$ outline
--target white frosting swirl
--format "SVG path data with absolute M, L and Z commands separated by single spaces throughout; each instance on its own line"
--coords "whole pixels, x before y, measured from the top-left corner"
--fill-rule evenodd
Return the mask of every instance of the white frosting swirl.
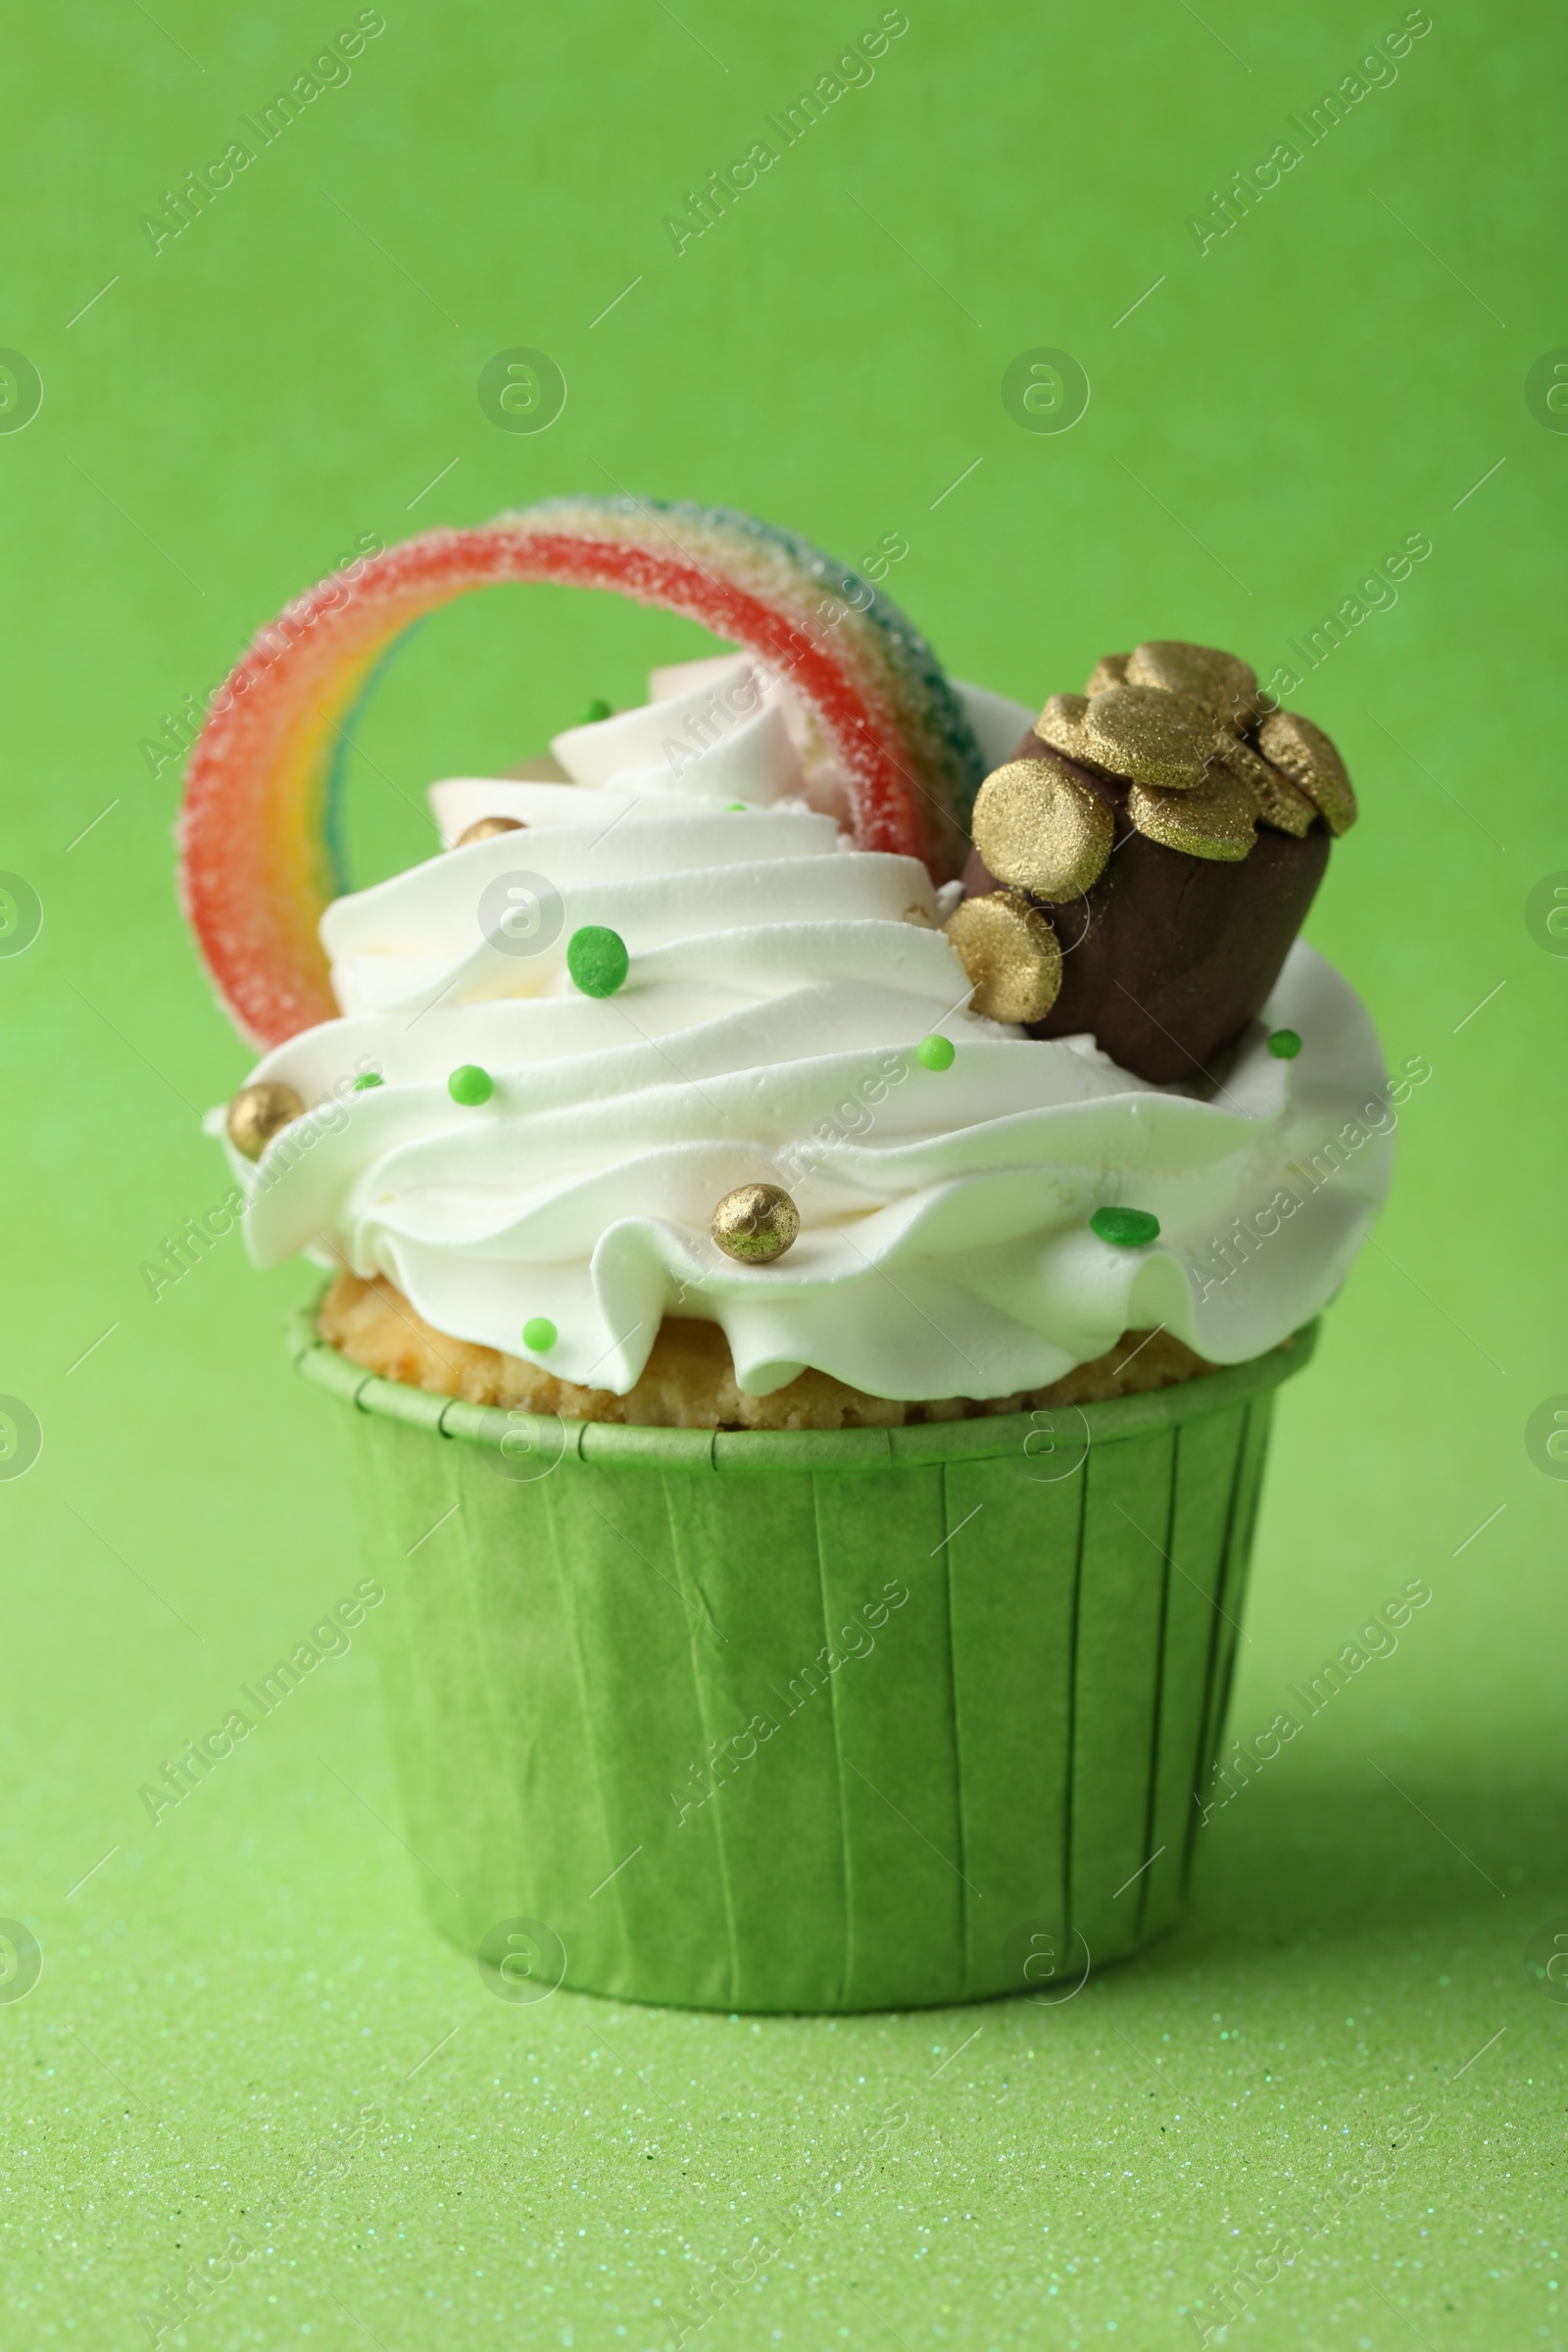
M 563 1378 L 623 1393 L 636 1382 L 666 1312 L 722 1325 L 744 1389 L 765 1395 L 810 1365 L 891 1399 L 1003 1396 L 1049 1383 L 1133 1328 L 1162 1325 L 1216 1362 L 1238 1362 L 1277 1343 L 1323 1306 L 1342 1281 L 1389 1183 L 1395 1116 L 1372 1024 L 1349 988 L 1301 943 L 1211 1102 L 1128 1076 L 1084 1037 L 1041 1043 L 976 1016 L 925 868 L 910 858 L 856 852 L 812 800 L 832 802 L 833 786 L 786 691 L 741 658 L 656 676 L 656 703 L 555 740 L 566 782 L 456 779 L 431 790 L 444 840 L 493 812 L 527 826 L 443 855 L 329 907 L 320 927 L 343 1015 L 269 1053 L 253 1076 L 287 1081 L 311 1107 L 252 1167 L 234 1155 L 252 1256 L 266 1266 L 298 1251 L 391 1279 L 437 1329 L 535 1360 Z M 755 1178 L 784 1184 L 802 1212 L 800 1241 L 771 1266 L 737 1265 L 710 1238 L 720 1197 Z M 618 932 L 631 956 L 627 983 L 604 1000 L 579 995 L 566 969 L 566 943 L 587 924 Z M 1030 718 L 1020 707 L 963 690 L 990 759 L 1004 758 Z M 1097 1238 L 1089 1217 L 1112 1203 L 1152 1211 L 1160 1238 L 1131 1250 Z M 490 1073 L 491 1099 L 468 1108 L 452 1100 L 448 1075 L 466 1063 Z M 924 1067 L 912 1049 L 936 1032 L 957 1048 L 950 1069 Z M 1301 1034 L 1299 1058 L 1275 1059 L 1266 1040 L 1280 1026 Z M 557 1344 L 537 1353 L 520 1337 L 533 1317 L 556 1325 Z

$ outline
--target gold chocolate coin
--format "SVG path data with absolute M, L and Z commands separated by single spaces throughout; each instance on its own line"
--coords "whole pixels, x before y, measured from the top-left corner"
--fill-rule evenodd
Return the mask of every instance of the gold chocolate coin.
M 1341 835 L 1355 821 L 1357 810 L 1355 795 L 1341 756 L 1328 736 L 1312 722 L 1293 712 L 1277 710 L 1264 721 L 1258 738 L 1263 755 L 1308 796 L 1322 814 L 1332 834 Z
M 294 1088 L 275 1080 L 253 1083 L 240 1091 L 229 1104 L 226 1119 L 227 1134 L 234 1147 L 246 1159 L 258 1160 L 270 1141 L 287 1125 L 302 1115 L 306 1105 Z
M 1205 708 L 1182 694 L 1135 684 L 1114 685 L 1088 702 L 1083 722 L 1084 757 L 1092 764 L 1161 790 L 1192 790 L 1200 785 L 1217 756 L 1214 726 Z
M 713 1209 L 710 1225 L 712 1239 L 727 1255 L 744 1263 L 764 1264 L 779 1258 L 793 1244 L 800 1233 L 801 1217 L 789 1193 L 771 1183 L 752 1182 L 735 1189 L 721 1199 Z
M 1007 889 L 963 901 L 944 927 L 972 984 L 972 1009 L 996 1021 L 1020 1023 L 1043 1020 L 1059 994 L 1062 972 L 1061 949 L 1048 920 L 1019 894 Z
M 1216 768 L 1200 787 L 1178 792 L 1162 791 L 1135 782 L 1129 789 L 1127 812 L 1140 832 L 1162 846 L 1191 856 L 1224 861 L 1245 859 L 1255 840 L 1256 811 L 1250 793 L 1224 768 Z
M 1239 737 L 1224 743 L 1221 755 L 1223 765 L 1250 793 L 1260 820 L 1270 828 L 1302 839 L 1317 817 L 1317 809 L 1305 793 Z
M 1255 714 L 1258 693 L 1256 674 L 1243 660 L 1220 650 L 1177 641 L 1149 641 L 1137 647 L 1127 661 L 1126 682 L 1185 694 L 1204 704 L 1219 725 L 1239 733 Z
M 973 839 L 988 869 L 997 879 L 1054 902 L 1081 897 L 1095 883 L 1108 858 L 1115 836 L 1112 808 L 1078 778 L 1052 759 L 1015 759 L 997 769 L 982 783 L 973 813 Z
M 1084 688 L 1086 696 L 1092 698 L 1113 686 L 1125 683 L 1129 658 L 1125 653 L 1101 657 Z
M 1082 758 L 1084 750 L 1083 721 L 1088 709 L 1088 697 L 1062 694 L 1051 696 L 1034 724 L 1034 732 L 1045 743 L 1069 757 Z
M 457 848 L 499 836 L 513 830 L 526 829 L 522 821 L 502 815 L 489 815 L 476 820 L 460 835 L 453 846 Z

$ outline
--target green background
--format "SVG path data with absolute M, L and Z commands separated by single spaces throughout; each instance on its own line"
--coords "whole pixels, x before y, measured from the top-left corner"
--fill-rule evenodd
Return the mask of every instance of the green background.
M 1372 2347 L 1557 2344 L 1567 2016 L 1526 1973 L 1531 1939 L 1568 1910 L 1561 1801 L 1562 1487 L 1526 1453 L 1528 1416 L 1568 1385 L 1560 1337 L 1561 1002 L 1568 969 L 1526 927 L 1531 887 L 1567 865 L 1555 662 L 1568 444 L 1526 407 L 1529 367 L 1568 339 L 1556 255 L 1562 35 L 1549 11 L 1443 6 L 1398 70 L 1203 256 L 1187 222 L 1401 15 L 1140 0 L 1116 11 L 910 0 L 908 32 L 710 232 L 677 256 L 662 222 L 878 13 L 838 4 L 459 10 L 387 2 L 385 33 L 192 226 L 154 255 L 138 222 L 349 21 L 313 8 L 78 5 L 10 14 L 3 341 L 42 373 L 42 412 L 0 443 L 5 520 L 3 864 L 40 894 L 42 935 L 3 960 L 7 1304 L 0 1378 L 43 1422 L 41 1460 L 0 1491 L 5 1616 L 0 1905 L 46 1947 L 37 1988 L 0 2009 L 6 2192 L 0 2219 L 14 2342 L 145 2343 L 137 2314 L 246 2231 L 257 2251 L 189 2322 L 192 2345 L 663 2345 L 682 2285 L 791 2214 L 788 2240 L 705 2343 L 797 2347 L 1192 2345 L 1231 2263 L 1318 2230 L 1225 2341 Z M 136 1790 L 359 1577 L 336 1407 L 291 1380 L 276 1336 L 307 1271 L 257 1277 L 231 1240 L 154 1304 L 137 1267 L 227 1186 L 196 1121 L 247 1069 L 183 936 L 171 870 L 177 763 L 155 776 L 140 745 L 220 677 L 251 631 L 356 543 L 612 484 L 753 509 L 856 561 L 891 531 L 909 542 L 887 583 L 956 672 L 1035 702 L 1144 634 L 1234 645 L 1265 671 L 1410 532 L 1434 551 L 1295 698 L 1345 748 L 1363 799 L 1308 929 L 1368 999 L 1392 1057 L 1431 1061 L 1404 1114 L 1397 1190 L 1302 1382 L 1283 1395 L 1232 1726 L 1249 1733 L 1412 1575 L 1433 1603 L 1201 1838 L 1190 1923 L 1064 2006 L 763 2024 L 556 1998 L 509 2007 L 427 1930 L 396 1813 L 375 1676 L 376 1618 L 191 1800 L 152 1828 Z M 645 665 L 702 646 L 697 630 L 610 603 L 516 589 L 439 616 L 399 661 L 366 729 L 350 832 L 359 879 L 421 851 L 420 793 L 433 776 L 525 758 L 592 693 L 634 700 Z M 514 344 L 546 349 L 568 379 L 565 413 L 537 437 L 498 431 L 475 397 L 484 362 Z M 1072 431 L 1022 431 L 999 396 L 1007 364 L 1041 344 L 1073 353 L 1094 390 Z M 1379 2184 L 1340 2189 L 1418 2100 L 1432 2119 Z M 856 2152 L 895 2102 L 908 2117 L 870 2171 Z

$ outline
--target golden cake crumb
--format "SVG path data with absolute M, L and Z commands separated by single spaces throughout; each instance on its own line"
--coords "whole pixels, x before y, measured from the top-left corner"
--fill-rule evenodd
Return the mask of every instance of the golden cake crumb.
M 392 1283 L 380 1277 L 368 1282 L 344 1271 L 334 1279 L 318 1310 L 319 1335 L 352 1361 L 387 1379 L 472 1402 L 557 1414 L 567 1419 L 686 1428 L 814 1430 L 906 1426 L 1098 1401 L 1170 1387 L 1218 1370 L 1167 1332 L 1127 1331 L 1112 1348 L 1045 1388 L 997 1398 L 902 1402 L 874 1397 L 811 1368 L 769 1396 L 752 1396 L 738 1387 L 726 1338 L 717 1324 L 666 1316 L 639 1381 L 625 1396 L 562 1381 L 536 1365 L 489 1348 L 450 1338 L 429 1326 Z

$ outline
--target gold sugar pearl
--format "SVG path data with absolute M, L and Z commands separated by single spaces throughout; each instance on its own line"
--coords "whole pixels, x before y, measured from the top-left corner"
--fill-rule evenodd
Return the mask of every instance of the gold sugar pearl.
M 1054 695 L 1049 699 L 1034 725 L 1033 731 L 1046 744 L 1069 757 L 1084 758 L 1084 720 L 1088 708 L 1088 697 L 1072 695 Z
M 1298 786 L 1316 806 L 1333 835 L 1342 835 L 1357 819 L 1355 795 L 1342 758 L 1328 736 L 1311 721 L 1291 711 L 1276 710 L 1264 721 L 1258 737 L 1262 755 Z
M 1297 838 L 1304 838 L 1319 813 L 1311 800 L 1296 784 L 1240 738 L 1225 743 L 1221 756 L 1224 768 L 1248 789 L 1260 820 L 1271 828 Z
M 1006 889 L 963 901 L 944 927 L 971 982 L 973 1010 L 1000 1022 L 1024 1023 L 1044 1020 L 1059 993 L 1062 975 L 1061 950 L 1050 922 L 1017 892 Z
M 1090 698 L 1127 681 L 1127 667 L 1130 657 L 1123 653 L 1100 658 L 1085 687 L 1085 695 Z
M 998 880 L 1051 901 L 1077 899 L 1090 889 L 1103 869 L 1114 842 L 1114 818 L 1110 806 L 1054 760 L 1030 758 L 1008 761 L 985 779 L 975 803 L 972 836 L 987 868 Z
M 305 1103 L 295 1089 L 279 1081 L 263 1081 L 245 1087 L 231 1100 L 226 1116 L 227 1135 L 236 1150 L 249 1160 L 258 1160 L 270 1140 L 286 1126 L 304 1114 Z
M 483 817 L 468 826 L 458 838 L 453 847 L 459 848 L 500 836 L 514 830 L 526 829 L 522 820 L 497 814 Z
M 1193 790 L 1201 784 L 1217 755 L 1214 726 L 1205 709 L 1185 696 L 1145 686 L 1128 684 L 1112 687 L 1088 702 L 1083 724 L 1084 757 L 1095 765 L 1160 790 Z
M 1256 810 L 1250 791 L 1224 768 L 1216 768 L 1199 788 L 1177 792 L 1159 791 L 1136 782 L 1129 789 L 1127 811 L 1135 826 L 1148 838 L 1167 848 L 1199 858 L 1232 862 L 1247 858 L 1255 840 Z
M 721 1199 L 712 1212 L 710 1227 L 712 1239 L 727 1255 L 743 1263 L 762 1264 L 774 1261 L 788 1250 L 800 1234 L 800 1214 L 789 1193 L 771 1183 L 752 1182 L 735 1189 Z
M 1255 673 L 1243 660 L 1220 650 L 1177 641 L 1149 641 L 1137 647 L 1126 662 L 1126 682 L 1184 694 L 1203 704 L 1220 726 L 1239 734 L 1255 714 L 1259 690 Z

